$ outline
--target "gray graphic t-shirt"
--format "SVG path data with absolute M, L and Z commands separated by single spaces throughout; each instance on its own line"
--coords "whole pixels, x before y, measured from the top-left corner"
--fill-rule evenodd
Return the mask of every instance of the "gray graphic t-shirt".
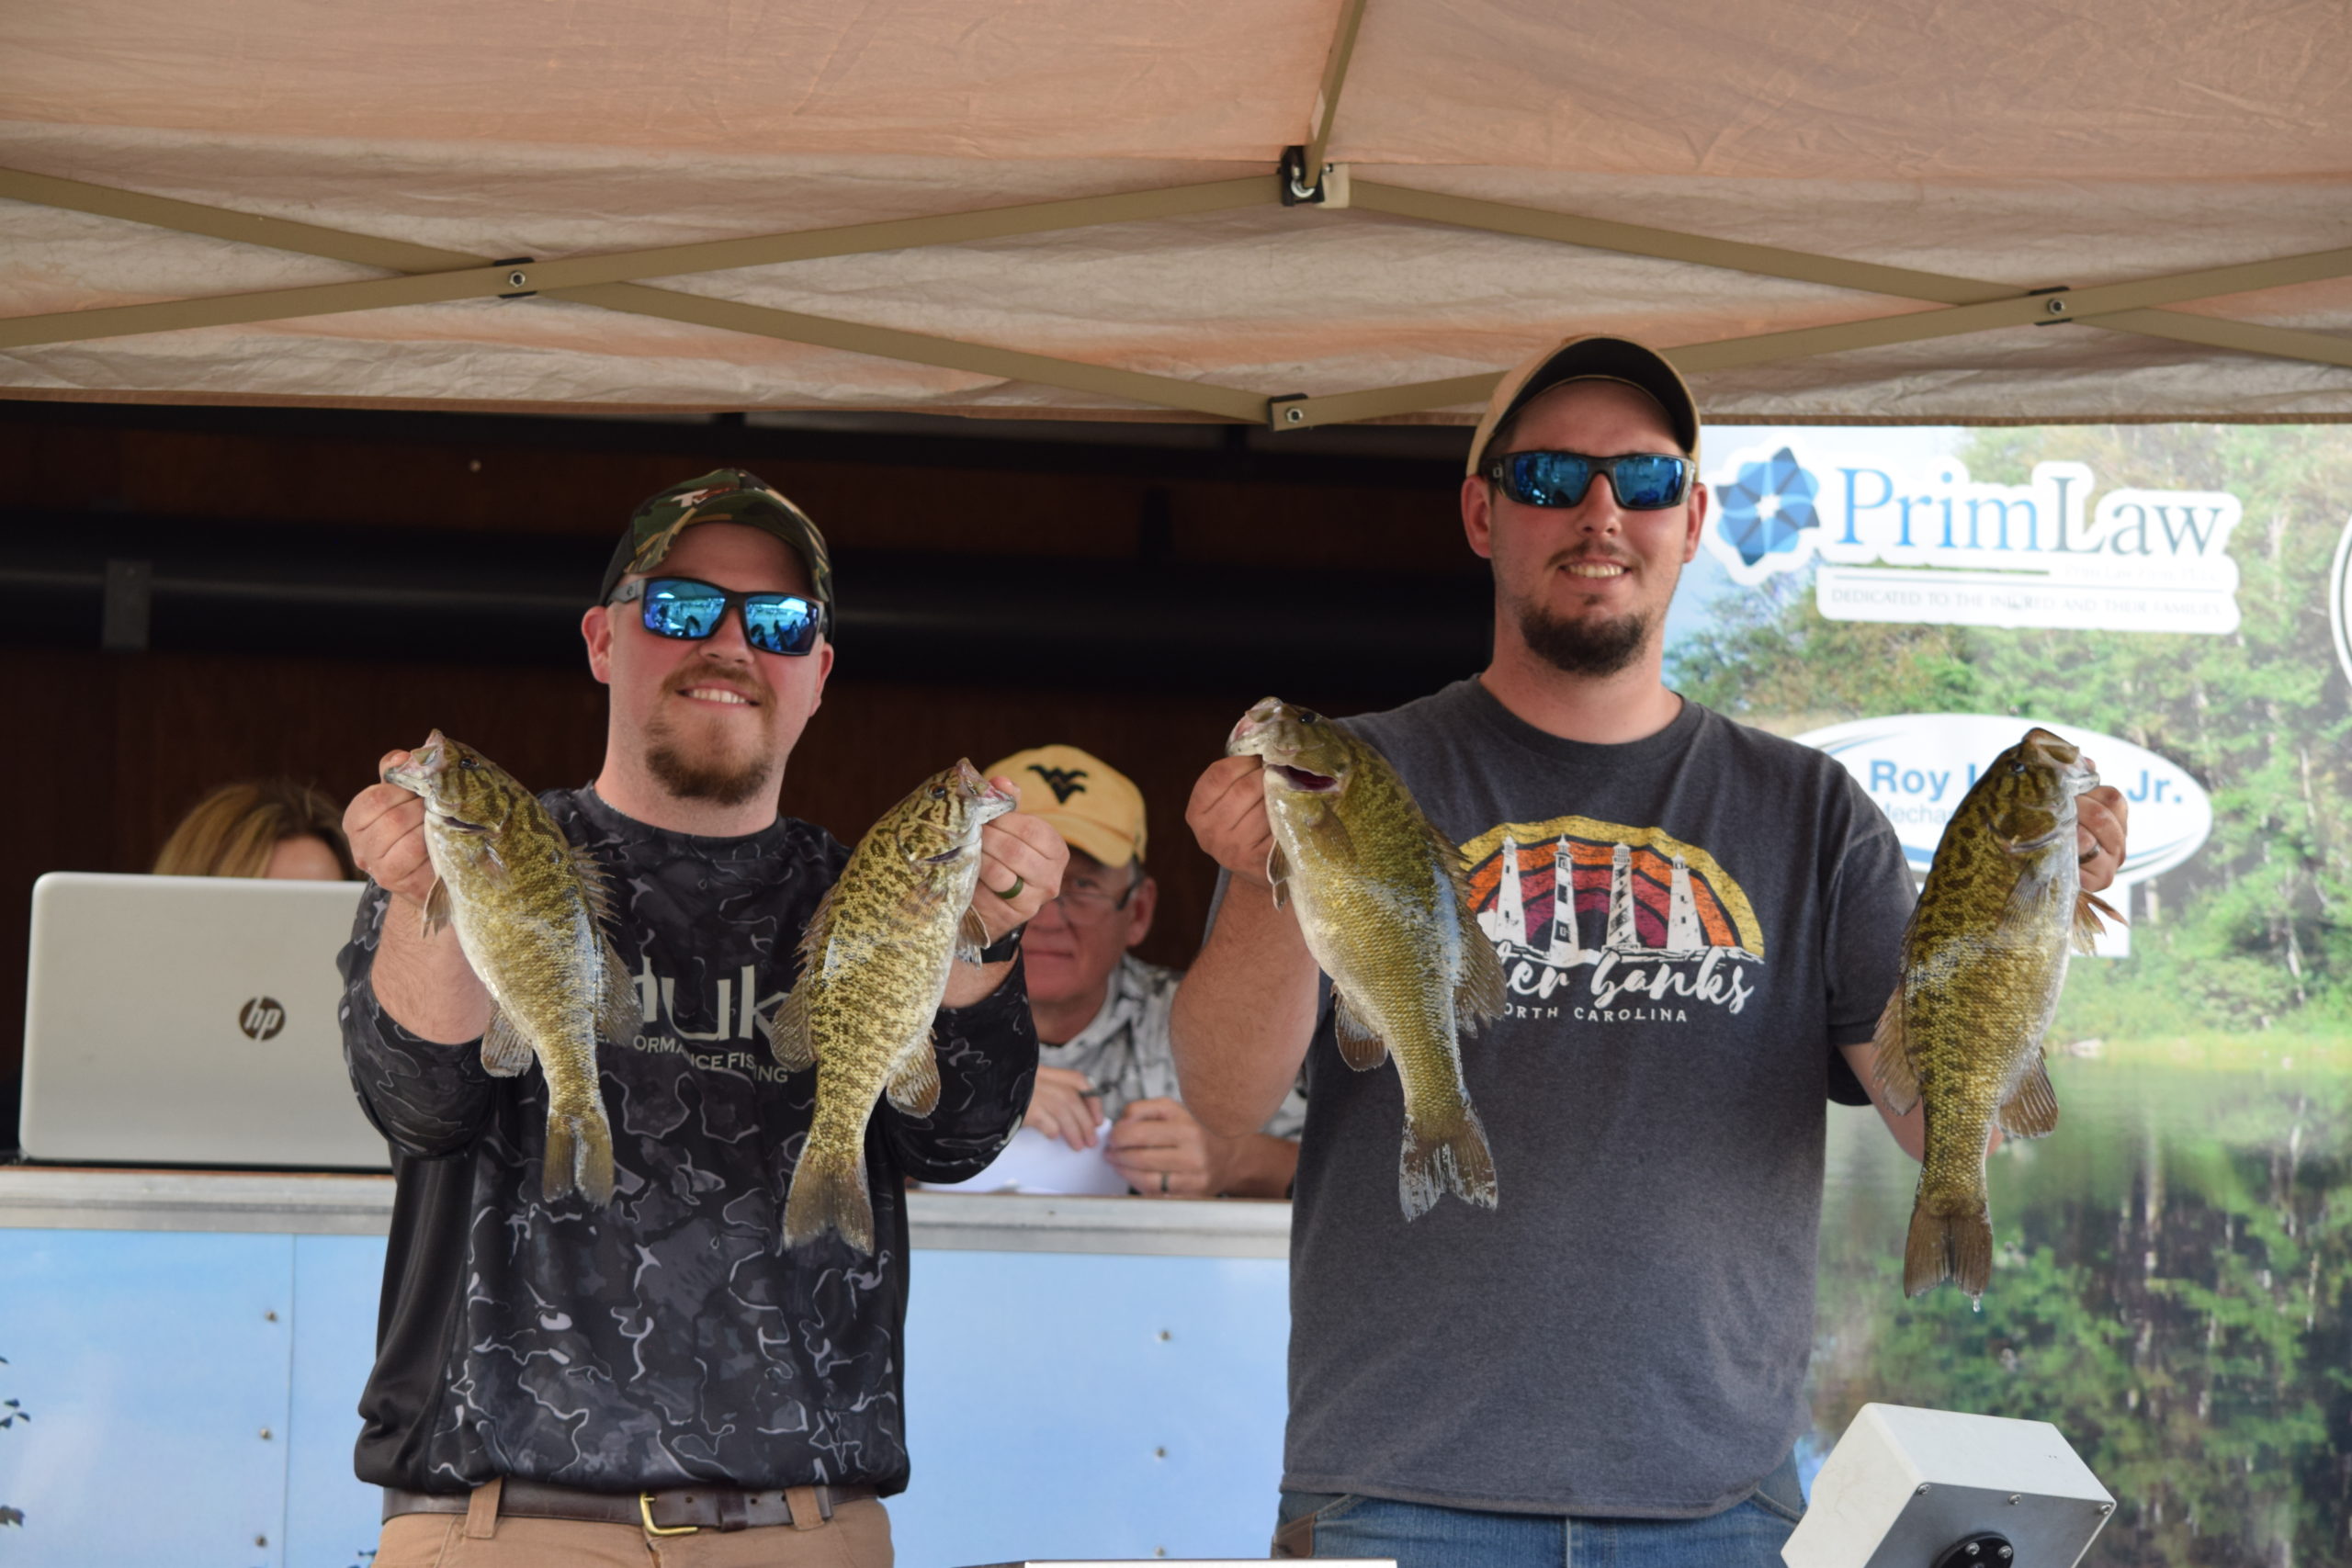
M 1402 1096 L 1394 1068 L 1352 1073 L 1333 1046 L 1328 1010 L 1307 1057 L 1307 1116 L 1296 1187 L 1285 1487 L 1510 1511 L 1645 1517 L 1702 1517 L 1736 1504 L 1781 1462 L 1806 1422 L 1801 1394 L 1811 1343 L 1826 1112 L 1834 1047 L 1867 1040 L 1892 988 L 1913 889 L 1894 829 L 1838 762 L 1816 750 L 1739 726 L 1690 703 L 1660 734 L 1617 747 L 1564 741 L 1518 720 L 1474 680 L 1396 710 L 1347 722 L 1389 757 L 1437 826 L 1464 849 L 1478 924 L 1504 959 L 1508 1015 L 1465 1043 L 1464 1078 L 1491 1140 L 1500 1201 L 1492 1213 L 1450 1197 L 1409 1224 L 1397 1202 Z
M 781 1243 L 783 1200 L 812 1114 L 815 1075 L 778 1068 L 756 1024 L 797 976 L 793 947 L 847 852 L 820 829 L 787 819 L 744 839 L 690 838 L 627 819 L 583 788 L 542 796 L 566 832 L 605 865 L 616 899 L 616 943 L 638 983 L 641 1032 L 600 1049 L 600 1080 L 614 1134 L 618 1188 L 609 1208 L 539 1198 L 547 1096 L 537 1066 L 510 1080 L 488 1077 L 475 1049 L 422 1042 L 383 1014 L 369 976 L 390 896 L 370 886 L 344 955 L 345 1055 L 364 1109 L 392 1145 L 397 1184 L 375 1368 L 362 1399 L 356 1472 L 364 1482 L 449 1493 L 508 1475 L 612 1493 L 708 1482 L 760 1489 L 827 1483 L 902 1490 L 909 1473 L 901 1393 L 909 1261 L 902 1179 L 954 1181 L 983 1168 L 1011 1134 L 1030 1096 L 1036 1041 L 1019 971 L 981 1003 L 938 1015 L 942 1099 L 928 1119 L 878 1106 L 865 1145 L 878 1252 L 866 1259 L 833 1237 L 793 1252 Z

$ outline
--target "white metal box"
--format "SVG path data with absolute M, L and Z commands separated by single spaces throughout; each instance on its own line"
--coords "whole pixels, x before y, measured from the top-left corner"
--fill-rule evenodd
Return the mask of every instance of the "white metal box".
M 1971 1568 L 2074 1568 L 2114 1509 L 2115 1502 L 2053 1426 L 2043 1423 L 1871 1403 L 1859 1412 L 1814 1482 L 1808 1510 L 1781 1553 L 1789 1568 L 1935 1568 L 1940 1554 L 1975 1532 L 1996 1531 L 2014 1548 L 2014 1559 L 1987 1561 Z

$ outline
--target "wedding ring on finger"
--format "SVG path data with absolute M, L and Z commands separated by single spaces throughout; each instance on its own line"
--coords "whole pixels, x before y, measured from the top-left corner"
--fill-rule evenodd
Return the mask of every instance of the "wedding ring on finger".
M 1001 900 L 1008 902 L 1018 896 L 1025 887 L 1025 878 L 1017 873 L 1015 882 L 1009 887 L 1001 891 L 990 889 L 991 893 Z

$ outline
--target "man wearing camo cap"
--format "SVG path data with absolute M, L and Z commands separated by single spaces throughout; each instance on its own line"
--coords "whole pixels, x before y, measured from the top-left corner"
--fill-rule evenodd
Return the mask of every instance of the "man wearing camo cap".
M 433 886 L 417 796 L 386 784 L 361 793 L 345 815 L 356 859 L 372 878 L 343 962 L 345 1053 L 363 1107 L 391 1145 L 397 1188 L 376 1363 L 363 1397 L 357 1474 L 386 1490 L 379 1565 L 647 1563 L 750 1562 L 888 1568 L 890 1529 L 878 1498 L 904 1488 L 909 1472 L 901 1390 L 908 1279 L 907 1180 L 956 1181 L 987 1166 L 1028 1105 L 1036 1049 L 1014 938 L 1059 887 L 1064 841 L 1048 825 L 1015 813 L 986 827 L 977 910 L 995 942 L 953 972 L 935 1028 L 944 1093 L 928 1117 L 879 1104 L 865 1145 L 878 1246 L 869 1260 L 832 1236 L 794 1250 L 781 1246 L 783 1203 L 812 1112 L 815 1076 L 780 1068 L 756 1027 L 796 978 L 797 939 L 848 854 L 822 829 L 778 815 L 781 778 L 831 669 L 834 587 L 823 537 L 801 510 L 751 474 L 724 468 L 651 497 L 630 521 L 582 625 L 591 672 L 610 689 L 605 757 L 593 784 L 541 796 L 568 836 L 604 868 L 616 907 L 610 931 L 639 987 L 640 1032 L 601 1044 L 600 1084 L 614 1132 L 617 1190 L 607 1206 L 540 1197 L 546 1087 L 538 1072 L 492 1079 L 478 1055 L 491 1001 L 449 931 L 421 935 L 419 912 Z

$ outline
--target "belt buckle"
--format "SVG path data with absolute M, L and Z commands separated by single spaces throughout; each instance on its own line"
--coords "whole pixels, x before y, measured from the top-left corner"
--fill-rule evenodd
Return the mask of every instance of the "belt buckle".
M 698 1532 L 700 1527 L 692 1525 L 672 1528 L 660 1527 L 655 1522 L 650 1512 L 651 1497 L 650 1492 L 640 1492 L 639 1497 L 642 1527 L 648 1535 L 657 1537 L 672 1537 Z

